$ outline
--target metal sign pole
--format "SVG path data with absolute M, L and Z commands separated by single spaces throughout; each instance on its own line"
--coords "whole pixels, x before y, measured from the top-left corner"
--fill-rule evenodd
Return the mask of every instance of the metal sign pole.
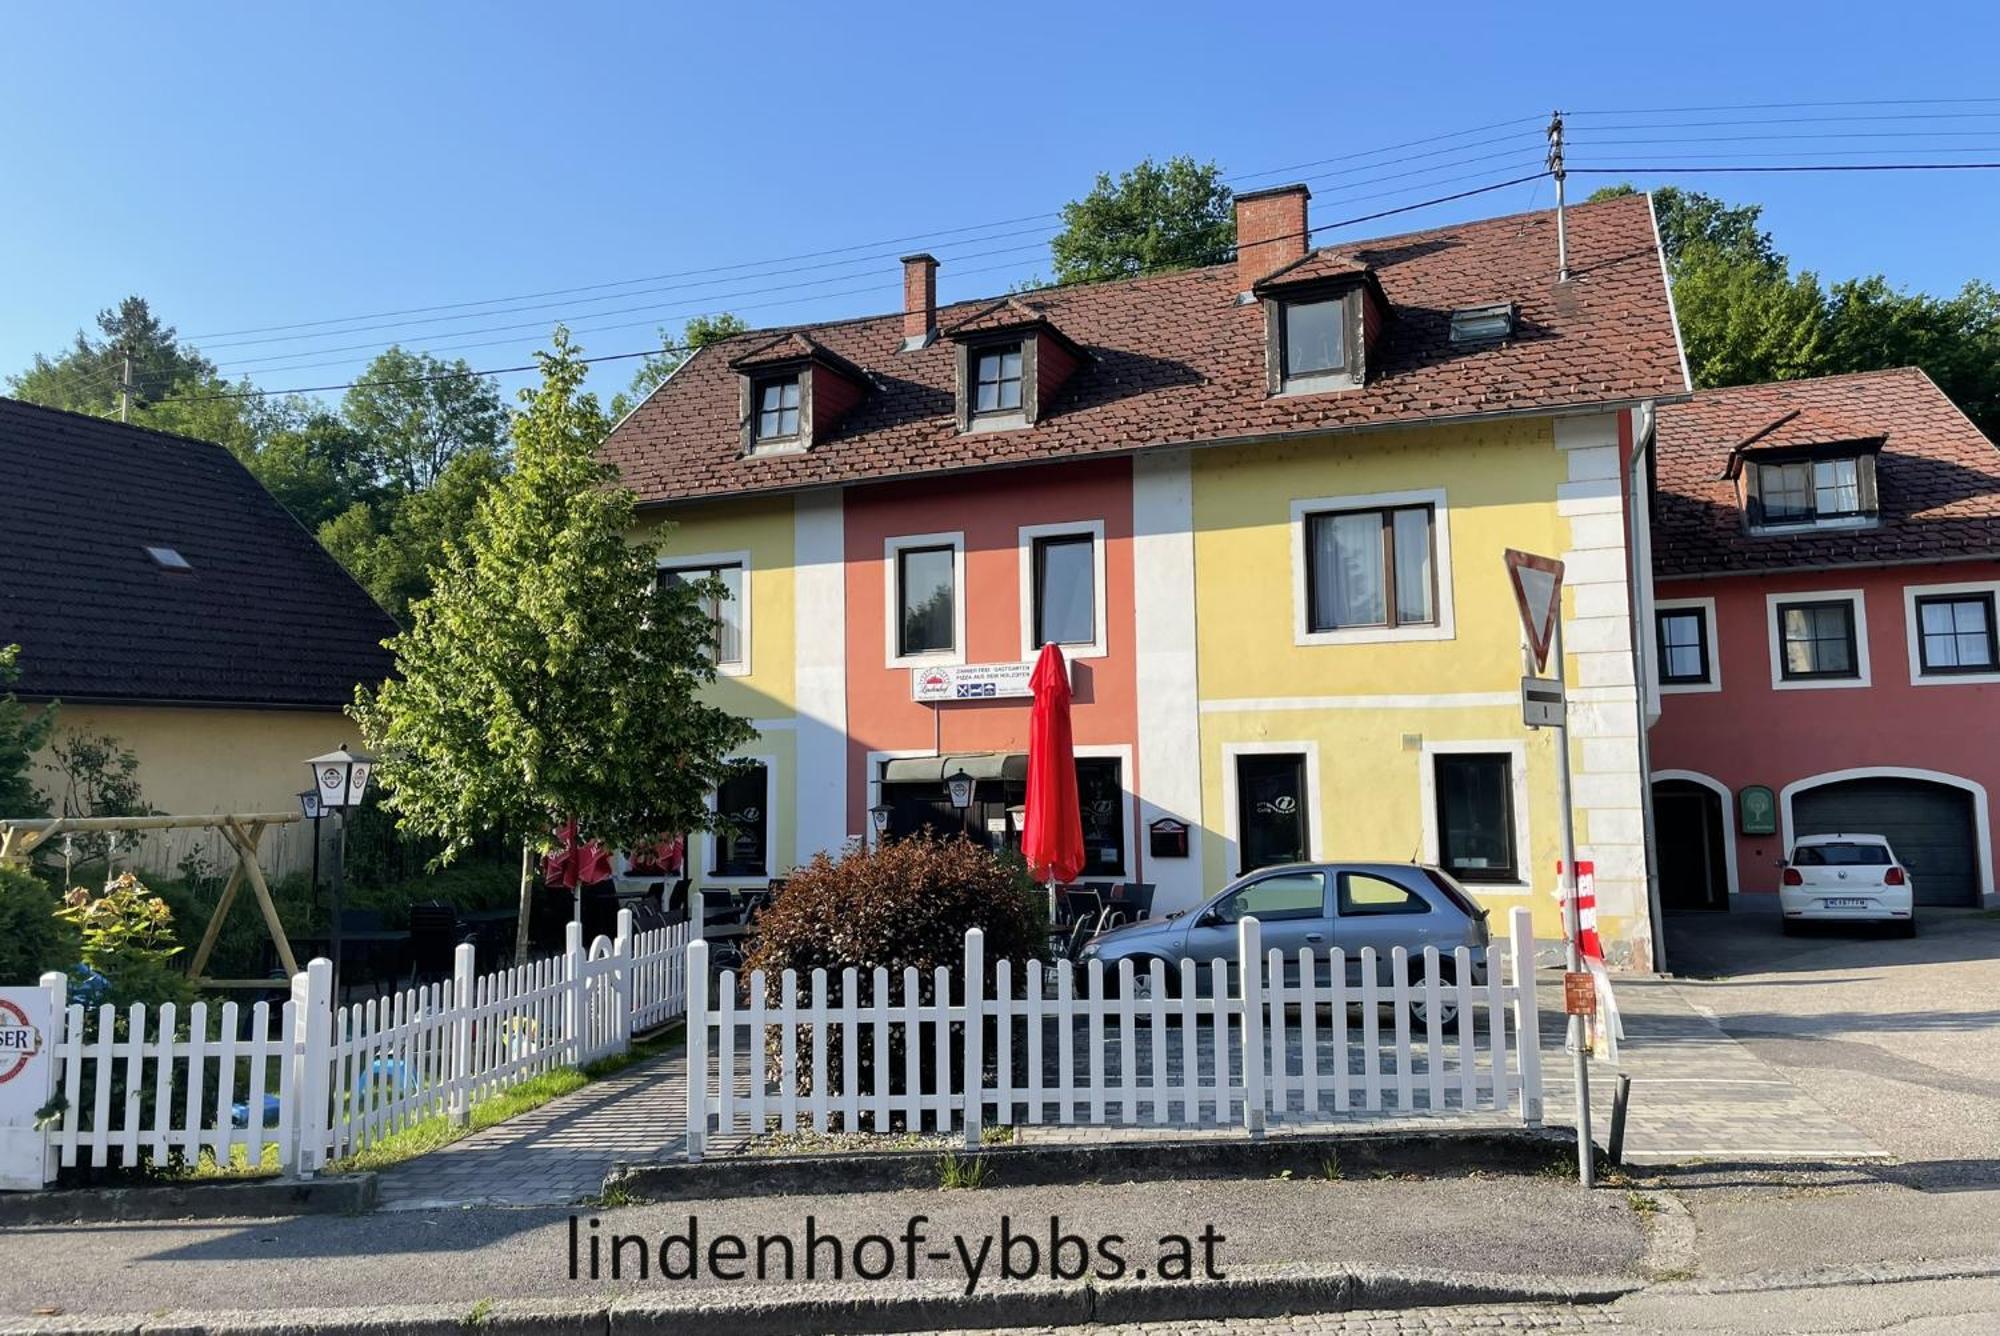
M 1580 912 L 1577 889 L 1577 863 L 1571 795 L 1571 765 L 1567 719 L 1566 668 L 1561 614 L 1558 608 L 1554 620 L 1552 651 L 1555 681 L 1563 687 L 1565 702 L 1558 734 L 1557 797 L 1562 835 L 1562 867 L 1559 883 L 1567 945 L 1567 969 L 1571 974 L 1582 970 Z M 1587 1038 L 1581 1015 L 1568 1016 L 1568 1046 L 1571 1050 L 1576 1099 L 1578 1174 L 1581 1187 L 1594 1188 L 1595 1178 L 1590 1105 Z

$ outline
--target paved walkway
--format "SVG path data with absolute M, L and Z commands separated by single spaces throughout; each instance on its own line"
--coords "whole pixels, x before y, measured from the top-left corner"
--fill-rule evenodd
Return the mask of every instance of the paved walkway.
M 1687 987 L 1667 980 L 1631 978 L 1617 983 L 1626 1029 L 1621 1068 L 1634 1079 L 1625 1146 L 1627 1160 L 1641 1165 L 1711 1160 L 1770 1163 L 1885 1158 L 1882 1148 L 1733 1039 L 1689 1001 Z M 381 1174 L 381 1203 L 388 1210 L 454 1205 L 546 1205 L 571 1203 L 597 1194 L 609 1169 L 618 1162 L 677 1158 L 686 1137 L 684 1055 L 676 1051 Z M 1559 976 L 1548 974 L 1542 988 L 1545 1117 L 1550 1127 L 1574 1127 L 1574 1087 L 1563 1038 Z M 1284 1130 L 1519 1125 L 1508 1115 L 1381 1116 L 1305 1121 L 1295 1114 Z M 1607 1140 L 1617 1068 L 1593 1063 L 1593 1138 L 1601 1145 Z M 1022 1133 L 1027 1142 L 1130 1139 L 1129 1128 L 1041 1127 Z M 1208 1125 L 1146 1130 L 1148 1137 L 1241 1135 L 1233 1125 L 1219 1127 Z M 740 1148 L 743 1140 L 710 1139 L 711 1156 Z

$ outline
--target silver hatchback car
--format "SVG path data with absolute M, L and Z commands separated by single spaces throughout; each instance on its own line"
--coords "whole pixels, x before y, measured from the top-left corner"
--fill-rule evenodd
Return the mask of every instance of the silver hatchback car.
M 1079 961 L 1102 960 L 1111 985 L 1120 961 L 1132 959 L 1136 978 L 1144 981 L 1155 958 L 1166 964 L 1169 988 L 1176 987 L 1182 959 L 1204 966 L 1202 986 L 1207 988 L 1206 963 L 1217 958 L 1231 961 L 1232 988 L 1240 919 L 1257 918 L 1265 950 L 1280 949 L 1286 958 L 1288 981 L 1296 982 L 1298 950 L 1310 947 L 1318 964 L 1317 983 L 1331 984 L 1327 952 L 1336 946 L 1344 950 L 1348 985 L 1361 984 L 1361 949 L 1376 948 L 1378 983 L 1393 984 L 1391 950 L 1399 944 L 1409 951 L 1411 981 L 1421 980 L 1423 948 L 1434 945 L 1441 954 L 1440 981 L 1455 982 L 1454 950 L 1463 944 L 1474 952 L 1474 984 L 1485 983 L 1484 949 L 1490 941 L 1486 912 L 1451 876 L 1438 868 L 1416 864 L 1340 862 L 1278 865 L 1241 876 L 1195 909 L 1123 926 L 1093 937 L 1080 951 Z

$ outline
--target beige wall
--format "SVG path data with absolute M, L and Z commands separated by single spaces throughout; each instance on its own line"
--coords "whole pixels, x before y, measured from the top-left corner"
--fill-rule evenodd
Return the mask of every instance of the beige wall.
M 155 707 L 119 707 L 64 704 L 59 711 L 58 736 L 67 733 L 108 734 L 139 757 L 137 776 L 145 801 L 155 809 L 178 816 L 230 812 L 297 812 L 297 794 L 309 780 L 304 760 L 346 743 L 358 744 L 357 726 L 337 712 L 272 711 Z M 147 866 L 171 868 L 192 848 L 202 851 L 211 863 L 227 860 L 220 836 L 208 830 L 147 833 L 142 857 Z M 309 827 L 296 824 L 271 828 L 264 836 L 265 865 L 280 873 L 305 867 L 310 859 Z M 45 753 L 39 783 L 59 811 L 65 780 Z

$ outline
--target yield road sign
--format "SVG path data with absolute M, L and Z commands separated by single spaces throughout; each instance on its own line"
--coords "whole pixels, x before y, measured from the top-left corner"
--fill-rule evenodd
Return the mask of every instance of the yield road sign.
M 1504 556 L 1520 616 L 1533 652 L 1536 671 L 1541 671 L 1547 660 L 1559 611 L 1564 565 L 1558 560 L 1508 549 Z

